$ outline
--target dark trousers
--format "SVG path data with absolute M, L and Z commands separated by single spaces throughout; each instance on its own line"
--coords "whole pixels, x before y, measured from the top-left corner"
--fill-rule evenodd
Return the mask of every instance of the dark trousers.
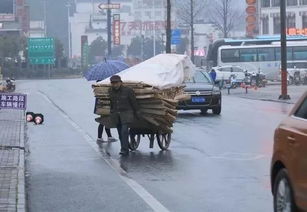
M 118 126 L 117 124 L 117 128 L 119 136 L 119 137 L 121 144 L 121 152 L 125 152 L 125 153 L 129 152 L 129 143 L 128 139 L 129 135 L 128 125 L 126 124 L 122 124 L 119 120 Z
M 104 126 L 103 124 L 99 124 L 98 129 L 98 138 L 102 138 L 102 137 Z M 106 128 L 105 129 L 105 130 L 107 134 L 108 137 L 112 137 L 110 129 Z

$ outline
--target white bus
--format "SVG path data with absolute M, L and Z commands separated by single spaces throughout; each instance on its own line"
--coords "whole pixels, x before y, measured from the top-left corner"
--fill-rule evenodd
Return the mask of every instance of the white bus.
M 267 79 L 272 80 L 280 80 L 280 70 L 281 64 L 280 60 L 281 56 L 280 49 L 280 43 L 277 38 L 271 38 L 269 39 L 262 39 L 240 40 L 225 40 L 216 42 L 210 49 L 208 55 L 207 60 L 211 61 L 213 66 L 226 66 L 233 65 L 241 67 L 251 72 L 256 72 L 260 71 L 266 75 Z M 305 62 L 307 63 L 307 37 L 301 37 L 298 39 L 288 39 L 287 46 L 287 57 L 288 63 Z

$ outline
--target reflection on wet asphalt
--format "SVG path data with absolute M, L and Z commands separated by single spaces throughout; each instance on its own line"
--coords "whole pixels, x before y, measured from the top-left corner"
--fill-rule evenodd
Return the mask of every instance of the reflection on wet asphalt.
M 55 189 L 46 188 L 42 183 L 40 167 L 48 167 L 52 164 L 52 169 L 46 170 L 43 174 L 51 174 L 63 171 L 63 167 L 69 167 L 78 151 L 77 162 L 86 155 L 89 159 L 78 168 L 71 168 L 75 175 L 70 178 L 81 185 L 80 189 L 71 191 L 71 202 L 84 198 L 83 202 L 88 201 L 86 205 L 94 211 L 103 205 L 107 211 L 121 211 L 121 207 L 135 207 L 137 211 L 150 211 L 149 206 L 130 189 L 125 184 L 110 167 L 106 165 L 102 158 L 110 159 L 119 164 L 120 168 L 126 172 L 127 176 L 139 184 L 166 208 L 170 211 L 234 211 L 238 212 L 255 211 L 272 211 L 272 201 L 269 182 L 269 171 L 273 133 L 278 124 L 286 115 L 293 106 L 284 104 L 243 99 L 224 95 L 223 102 L 222 116 L 216 116 L 210 113 L 202 115 L 197 111 L 181 111 L 175 124 L 170 147 L 168 151 L 161 151 L 156 142 L 153 149 L 149 149 L 149 141 L 147 137 L 142 138 L 139 149 L 133 152 L 127 157 L 119 157 L 119 141 L 113 143 L 95 144 L 96 152 L 90 150 L 88 143 L 83 141 L 82 136 L 59 115 L 37 92 L 41 90 L 83 130 L 95 141 L 96 137 L 97 123 L 93 120 L 96 116 L 92 114 L 94 101 L 90 84 L 81 79 L 74 80 L 28 81 L 21 82 L 21 87 L 30 94 L 29 109 L 44 112 L 46 120 L 45 127 L 39 129 L 29 126 L 31 152 L 29 156 L 30 164 L 30 173 L 34 176 L 31 180 L 30 198 L 32 203 L 32 212 L 42 208 L 40 204 L 35 202 L 44 201 L 38 192 L 44 193 L 46 197 L 50 196 Z M 77 179 L 85 170 L 88 177 L 89 182 L 81 182 Z M 99 203 L 91 198 L 95 194 L 99 194 L 106 198 Z M 53 203 L 50 199 L 47 206 L 51 207 L 58 202 L 62 205 L 68 202 L 58 200 Z M 49 142 L 50 149 L 46 148 L 46 143 L 39 141 L 40 137 Z M 124 197 L 122 202 L 115 200 L 119 194 Z M 100 177 L 104 180 L 93 180 L 93 176 Z M 79 194 L 81 189 L 88 191 L 83 195 Z M 67 151 L 63 152 L 59 149 L 67 146 Z M 117 136 L 116 130 L 112 129 L 113 136 Z M 114 180 L 112 187 L 109 183 L 110 179 Z M 71 207 L 77 210 L 65 210 L 68 211 L 78 211 L 77 207 Z M 98 151 L 100 158 L 94 158 Z M 56 194 L 61 196 L 61 188 Z M 78 192 L 76 199 L 72 197 Z

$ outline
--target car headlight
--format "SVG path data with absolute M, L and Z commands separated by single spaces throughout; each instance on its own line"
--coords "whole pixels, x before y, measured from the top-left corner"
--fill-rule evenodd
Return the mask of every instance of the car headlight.
M 221 93 L 221 91 L 219 90 L 213 90 L 212 93 L 214 95 L 220 95 Z

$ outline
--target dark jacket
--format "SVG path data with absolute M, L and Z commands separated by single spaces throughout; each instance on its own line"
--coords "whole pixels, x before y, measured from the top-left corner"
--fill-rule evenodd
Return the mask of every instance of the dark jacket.
M 130 87 L 121 86 L 120 90 L 116 90 L 112 88 L 109 89 L 109 92 L 111 104 L 111 117 L 110 115 L 112 126 L 117 126 L 120 120 L 122 124 L 128 124 L 132 123 L 135 119 L 137 114 L 139 113 L 139 109 L 133 89 L 129 88 Z

